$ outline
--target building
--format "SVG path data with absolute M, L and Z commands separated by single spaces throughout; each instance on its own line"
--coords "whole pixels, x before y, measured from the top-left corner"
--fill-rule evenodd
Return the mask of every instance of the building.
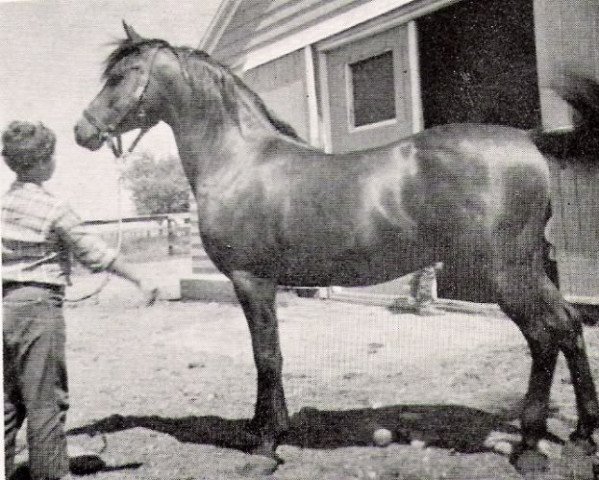
M 277 115 L 291 124 L 304 139 L 328 152 L 344 152 L 378 146 L 435 125 L 454 122 L 476 122 L 504 124 L 526 129 L 542 126 L 551 131 L 572 127 L 573 111 L 553 91 L 552 86 L 561 81 L 564 67 L 574 66 L 577 71 L 599 77 L 599 2 L 594 0 L 224 0 L 199 47 L 234 69 Z M 572 301 L 599 304 L 599 172 L 593 161 L 564 163 L 552 162 L 554 217 L 551 230 L 562 290 Z

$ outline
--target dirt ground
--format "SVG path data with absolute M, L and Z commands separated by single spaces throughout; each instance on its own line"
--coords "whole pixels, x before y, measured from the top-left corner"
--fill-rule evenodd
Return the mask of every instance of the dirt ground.
M 99 297 L 66 306 L 71 407 L 68 422 L 70 443 L 101 453 L 108 466 L 89 479 L 196 479 L 227 480 L 258 478 L 287 480 L 404 479 L 521 479 L 506 457 L 487 448 L 485 441 L 491 434 L 517 439 L 518 409 L 526 387 L 530 362 L 523 338 L 512 323 L 502 316 L 449 313 L 431 316 L 392 313 L 385 308 L 298 297 L 288 292 L 279 296 L 280 333 L 284 358 L 284 383 L 293 427 L 277 453 L 286 461 L 272 474 L 269 461 L 243 453 L 239 448 L 245 421 L 252 416 L 255 397 L 255 376 L 248 329 L 239 306 L 178 301 L 178 279 L 190 269 L 187 258 L 139 265 L 161 282 L 164 299 L 146 309 L 133 286 L 113 278 Z M 552 393 L 551 432 L 563 440 L 575 425 L 574 399 L 565 363 L 561 358 Z M 563 474 L 562 448 L 555 439 L 547 445 L 552 464 L 549 474 L 536 478 L 582 478 Z M 599 372 L 599 330 L 586 330 L 593 370 Z M 372 446 L 372 431 L 383 426 L 394 433 L 394 443 L 384 448 Z M 72 297 L 91 291 L 103 277 L 82 276 L 68 294 Z

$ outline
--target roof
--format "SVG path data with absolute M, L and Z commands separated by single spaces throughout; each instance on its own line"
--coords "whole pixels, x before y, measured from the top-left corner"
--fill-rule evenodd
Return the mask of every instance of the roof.
M 250 68 L 331 36 L 396 9 L 411 3 L 430 3 L 430 0 L 242 0 L 223 0 L 213 20 L 200 44 L 200 48 L 205 50 L 220 61 L 231 66 Z M 246 65 L 251 56 L 251 66 Z

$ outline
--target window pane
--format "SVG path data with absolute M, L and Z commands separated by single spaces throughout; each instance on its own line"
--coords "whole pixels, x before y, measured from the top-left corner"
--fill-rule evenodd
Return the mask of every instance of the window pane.
M 393 59 L 393 55 L 390 51 L 349 65 L 352 79 L 354 115 L 354 126 L 357 127 L 395 118 L 395 95 Z

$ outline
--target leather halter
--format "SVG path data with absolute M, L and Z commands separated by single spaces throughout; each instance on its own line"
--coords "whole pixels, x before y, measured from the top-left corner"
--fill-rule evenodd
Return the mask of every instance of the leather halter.
M 121 157 L 123 154 L 122 143 L 120 134 L 114 133 L 116 129 L 125 118 L 133 111 L 138 109 L 146 92 L 157 54 L 161 49 L 170 48 L 167 44 L 155 46 L 151 54 L 151 58 L 149 66 L 142 74 L 139 78 L 138 84 L 131 99 L 121 113 L 109 123 L 105 123 L 96 117 L 89 111 L 89 107 L 83 111 L 83 116 L 86 120 L 100 131 L 100 135 L 109 145 L 116 157 Z M 176 50 L 170 49 L 178 60 L 183 78 L 189 84 L 193 93 L 194 87 L 193 80 L 189 72 L 188 59 L 190 52 L 186 52 L 182 54 Z M 144 127 L 140 132 L 127 151 L 131 153 L 141 138 L 150 128 Z
M 83 111 L 83 116 L 86 120 L 100 131 L 100 136 L 104 138 L 109 144 L 115 156 L 122 156 L 122 146 L 120 134 L 114 134 L 116 129 L 131 112 L 138 109 L 142 101 L 144 95 L 148 87 L 150 78 L 157 54 L 161 49 L 167 47 L 160 45 L 153 49 L 151 53 L 151 59 L 148 68 L 143 71 L 139 78 L 137 87 L 135 89 L 133 95 L 119 114 L 109 122 L 106 123 L 98 118 L 89 111 L 89 107 Z M 147 132 L 148 128 L 142 128 L 138 136 L 129 149 L 129 153 L 133 150 L 143 135 Z M 116 146 L 112 138 L 116 137 L 117 143 Z

